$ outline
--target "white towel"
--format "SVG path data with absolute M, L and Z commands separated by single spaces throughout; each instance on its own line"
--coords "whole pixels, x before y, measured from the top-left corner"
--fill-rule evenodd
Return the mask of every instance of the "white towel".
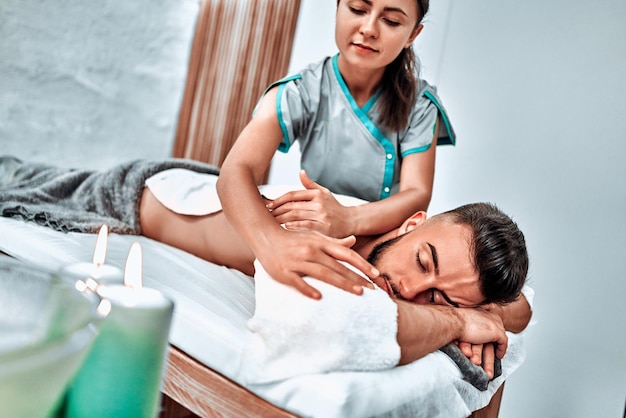
M 146 180 L 146 185 L 158 200 L 167 208 L 177 213 L 185 215 L 205 215 L 220 211 L 222 207 L 215 187 L 218 177 L 217 175 L 205 174 L 197 173 L 190 170 L 180 169 L 171 169 L 159 172 Z
M 270 277 L 257 260 L 255 266 L 255 293 L 256 305 L 254 315 L 247 324 L 253 335 L 244 348 L 239 378 L 246 384 L 270 383 L 300 375 L 336 371 L 378 371 L 392 368 L 398 364 L 400 357 L 400 348 L 397 342 L 397 306 L 382 289 L 364 289 L 363 295 L 355 295 L 315 279 L 305 278 L 307 282 L 317 288 L 324 296 L 319 300 L 308 298 L 293 288 L 278 282 Z
M 222 207 L 216 189 L 217 175 L 201 173 L 186 169 L 175 168 L 162 171 L 147 179 L 145 184 L 160 202 L 169 209 L 177 213 L 185 215 L 206 215 L 220 211 Z M 264 185 L 259 187 L 260 192 L 269 199 L 274 199 L 290 191 L 302 189 L 294 186 L 280 185 Z M 350 196 L 340 195 L 334 195 L 338 202 L 345 206 L 354 206 L 366 203 L 366 201 Z

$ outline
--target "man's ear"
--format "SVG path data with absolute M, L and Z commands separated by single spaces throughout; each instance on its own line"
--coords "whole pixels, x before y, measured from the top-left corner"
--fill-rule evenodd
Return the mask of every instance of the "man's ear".
M 398 231 L 398 235 L 401 235 L 411 231 L 424 222 L 427 218 L 426 212 L 422 211 L 418 211 L 406 220 L 404 222 L 400 227 Z

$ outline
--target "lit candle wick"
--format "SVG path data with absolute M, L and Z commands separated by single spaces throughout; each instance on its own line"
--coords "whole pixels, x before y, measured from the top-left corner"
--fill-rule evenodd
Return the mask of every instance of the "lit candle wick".
M 100 229 L 96 242 L 93 258 L 93 264 L 99 268 L 103 265 L 105 261 L 108 241 L 108 228 L 105 223 Z
M 128 254 L 125 266 L 124 275 L 124 286 L 133 289 L 142 289 L 142 254 L 141 245 L 136 241 L 131 247 Z

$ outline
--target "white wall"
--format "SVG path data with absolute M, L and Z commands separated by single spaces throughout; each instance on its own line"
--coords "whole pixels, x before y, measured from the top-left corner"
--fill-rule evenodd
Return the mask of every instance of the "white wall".
M 458 136 L 457 147 L 438 147 L 436 182 L 430 211 L 436 212 L 472 201 L 492 201 L 515 218 L 525 233 L 531 258 L 530 280 L 536 291 L 534 324 L 527 332 L 527 361 L 507 382 L 500 416 L 504 418 L 521 417 L 620 417 L 624 414 L 626 379 L 626 165 L 623 161 L 626 147 L 626 3 L 622 0 L 482 1 L 432 1 L 431 12 L 417 46 L 426 78 L 435 83 L 450 114 Z M 334 52 L 334 0 L 302 0 L 301 20 L 297 29 L 291 71 Z M 269 181 L 280 183 L 297 181 L 297 154 L 278 157 Z

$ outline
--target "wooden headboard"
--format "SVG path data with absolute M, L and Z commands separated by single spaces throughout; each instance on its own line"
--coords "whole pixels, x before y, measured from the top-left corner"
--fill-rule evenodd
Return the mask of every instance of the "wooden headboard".
M 189 158 L 220 166 L 236 139 L 251 117 L 253 109 L 264 90 L 273 82 L 285 76 L 288 69 L 301 0 L 202 0 L 193 41 L 185 89 L 180 111 L 172 156 L 180 158 Z

